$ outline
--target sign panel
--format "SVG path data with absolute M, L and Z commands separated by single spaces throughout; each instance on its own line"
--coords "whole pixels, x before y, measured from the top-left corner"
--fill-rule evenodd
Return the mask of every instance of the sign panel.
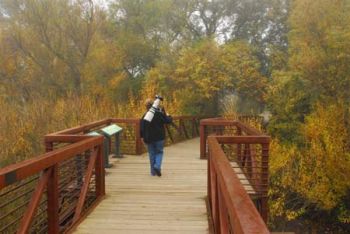
M 95 132 L 91 132 L 85 135 L 92 136 L 100 136 L 102 135 L 98 133 L 94 131 Z
M 111 136 L 123 130 L 122 129 L 122 128 L 115 124 L 111 124 L 113 125 L 110 125 L 106 127 L 101 129 L 102 132 L 110 136 Z

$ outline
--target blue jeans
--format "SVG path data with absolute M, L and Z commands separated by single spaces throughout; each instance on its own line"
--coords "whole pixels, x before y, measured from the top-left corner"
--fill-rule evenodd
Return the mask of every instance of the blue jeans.
M 154 168 L 159 169 L 157 170 L 161 171 L 161 167 L 163 155 L 164 141 L 165 140 L 160 140 L 162 141 L 159 141 L 147 144 L 148 151 L 149 155 L 150 164 L 151 174 L 152 176 L 156 175 Z

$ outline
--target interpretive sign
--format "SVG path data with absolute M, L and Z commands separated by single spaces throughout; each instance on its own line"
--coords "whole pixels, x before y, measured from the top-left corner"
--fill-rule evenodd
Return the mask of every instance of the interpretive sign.
M 111 136 L 122 131 L 122 128 L 115 124 L 111 124 L 113 125 L 110 125 L 106 127 L 101 129 L 102 132 L 110 136 Z

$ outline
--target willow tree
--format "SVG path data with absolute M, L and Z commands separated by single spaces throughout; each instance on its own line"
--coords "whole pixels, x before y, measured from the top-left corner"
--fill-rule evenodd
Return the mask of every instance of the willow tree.
M 48 0 L 38 1 L 32 0 L 28 1 L 22 0 L 17 1 L 7 0 L 1 1 L 1 8 L 6 16 L 6 34 L 11 35 L 17 49 L 27 61 L 26 67 L 32 67 L 37 74 L 34 82 L 38 82 L 49 88 L 50 87 L 61 91 L 66 88 L 80 95 L 83 81 L 82 74 L 82 69 L 86 62 L 90 51 L 92 42 L 98 25 L 98 17 L 97 10 L 92 0 L 73 1 L 67 0 Z

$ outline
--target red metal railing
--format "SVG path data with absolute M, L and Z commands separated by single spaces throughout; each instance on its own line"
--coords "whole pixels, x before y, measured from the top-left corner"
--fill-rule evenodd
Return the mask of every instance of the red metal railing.
M 124 154 L 141 154 L 146 151 L 140 137 L 140 119 L 133 118 L 127 119 L 115 119 L 106 119 L 98 121 L 77 127 L 56 132 L 45 136 L 45 144 L 47 150 L 60 147 L 66 143 L 74 142 L 84 137 L 84 134 L 97 130 L 114 123 L 122 127 L 123 129 L 121 136 L 121 152 Z M 173 118 L 173 125 L 166 125 L 166 145 L 167 145 L 189 139 L 199 136 L 199 125 L 200 117 L 188 116 L 177 116 Z
M 68 231 L 90 210 L 101 200 L 105 193 L 104 178 L 103 140 L 103 136 L 93 137 L 85 134 L 115 123 L 123 128 L 121 136 L 121 151 L 125 154 L 140 154 L 146 151 L 140 139 L 140 119 L 106 119 L 84 125 L 45 135 L 45 146 L 47 153 L 29 160 L 0 169 L 0 233 L 59 233 Z M 199 135 L 199 117 L 180 116 L 174 118 L 174 124 L 166 128 L 167 137 L 166 145 L 195 137 Z
M 268 178 L 268 162 L 270 137 L 265 135 L 243 123 L 236 120 L 229 120 L 221 118 L 203 119 L 200 124 L 200 129 L 201 141 L 200 150 L 201 158 L 205 158 L 209 155 L 208 166 L 208 174 L 213 173 L 224 173 L 223 176 L 230 176 L 235 175 L 235 179 L 230 180 L 237 181 L 230 186 L 238 187 L 242 189 L 249 199 L 251 204 L 254 201 L 257 210 L 260 214 L 263 220 L 267 223 L 268 210 L 267 206 Z M 214 181 L 208 177 L 208 195 L 210 202 L 210 206 L 216 204 L 214 200 L 218 198 L 212 195 L 212 191 L 219 192 Z M 222 164 L 226 164 L 230 168 L 230 172 L 224 171 L 220 171 L 222 168 L 215 167 L 213 163 L 224 154 L 225 160 L 220 159 Z M 220 225 L 214 220 L 219 218 L 219 214 L 213 211 L 214 225 Z M 215 137 L 214 140 L 208 140 L 210 136 Z M 236 210 L 231 212 L 240 213 L 241 211 Z M 243 204 L 247 201 L 242 200 Z M 218 145 L 220 150 L 215 146 Z M 213 146 L 215 149 L 213 152 Z M 226 193 L 224 196 L 228 196 Z M 234 198 L 239 200 L 240 198 Z
M 101 200 L 105 193 L 103 160 L 102 156 L 103 144 L 103 137 L 90 137 L 59 149 L 34 158 L 4 168 L 0 170 L 0 204 L 1 208 L 0 217 L 0 233 L 57 233 L 66 231 L 79 221 L 85 213 Z
M 232 169 L 228 160 L 225 154 L 221 148 L 218 141 L 215 137 L 208 137 L 209 147 L 208 170 L 208 197 L 210 210 L 214 228 L 214 233 L 245 233 L 249 234 L 254 233 L 264 234 L 269 232 L 263 220 L 254 206 L 254 204 L 245 190 L 239 179 Z

